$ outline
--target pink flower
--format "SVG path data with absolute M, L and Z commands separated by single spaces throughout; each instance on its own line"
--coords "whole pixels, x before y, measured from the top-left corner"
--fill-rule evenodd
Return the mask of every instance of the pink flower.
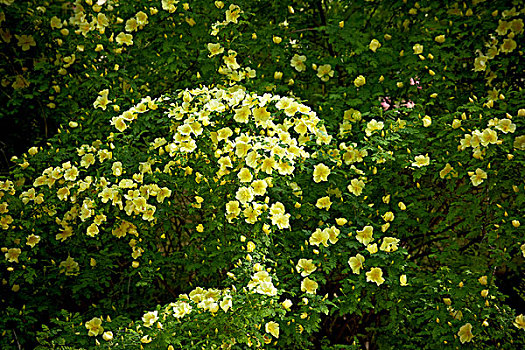
M 381 105 L 385 111 L 389 109 L 390 107 L 390 103 L 389 105 L 390 100 L 387 96 L 385 99 L 384 97 L 381 103 Z
M 409 101 L 406 103 L 402 105 L 408 108 L 413 108 L 415 105 L 415 103 L 411 101 Z

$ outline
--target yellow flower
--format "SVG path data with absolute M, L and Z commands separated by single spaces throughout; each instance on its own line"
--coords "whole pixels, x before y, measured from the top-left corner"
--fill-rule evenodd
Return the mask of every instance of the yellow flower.
M 325 230 L 320 230 L 319 228 L 310 236 L 309 240 L 309 244 L 318 246 L 322 244 L 326 247 L 328 247 L 328 241 L 330 237 L 329 233 Z
M 113 338 L 113 333 L 111 331 L 107 331 L 103 333 L 102 338 L 106 341 L 111 341 Z
M 423 53 L 423 45 L 419 44 L 415 44 L 413 47 L 414 54 L 418 55 Z
M 330 173 L 330 169 L 325 165 L 321 163 L 315 166 L 313 174 L 313 178 L 314 182 L 318 183 L 322 181 L 327 181 L 328 177 Z
M 398 246 L 397 246 L 400 241 L 399 239 L 391 237 L 384 237 L 382 243 L 380 247 L 380 250 L 388 252 L 392 252 L 397 250 L 398 248 Z
M 461 327 L 457 334 L 460 338 L 461 343 L 470 342 L 474 336 L 473 335 L 471 331 L 472 330 L 472 326 L 469 322 Z
M 252 186 L 255 195 L 262 196 L 266 193 L 267 185 L 266 181 L 262 180 L 257 180 L 251 183 L 251 188 Z
M 382 278 L 383 273 L 381 269 L 382 268 L 374 267 L 368 272 L 366 272 L 367 280 L 367 282 L 375 282 L 378 286 L 382 284 L 385 281 L 383 277 Z
M 242 187 L 237 190 L 236 195 L 236 199 L 243 204 L 247 204 L 245 203 L 250 202 L 254 199 L 254 192 L 252 188 L 250 187 Z
M 368 122 L 365 130 L 366 136 L 371 136 L 374 131 L 378 130 L 382 130 L 384 127 L 384 123 L 382 122 L 378 122 L 374 119 L 373 119 L 369 122 Z
M 385 213 L 382 217 L 385 222 L 388 222 L 393 221 L 395 216 L 393 212 L 389 211 Z
M 357 230 L 356 238 L 358 241 L 366 246 L 371 242 L 374 240 L 373 237 L 373 227 L 371 226 L 365 226 L 362 230 L 358 231 Z
M 316 203 L 316 207 L 320 209 L 325 209 L 328 211 L 330 208 L 332 203 L 329 196 L 325 196 L 318 199 Z
M 372 244 L 371 244 L 366 247 L 366 250 L 371 254 L 373 254 L 377 253 L 378 250 L 377 245 L 376 243 Z
M 98 93 L 99 95 L 96 100 L 93 104 L 93 108 L 99 108 L 99 107 L 104 110 L 106 110 L 107 105 L 112 102 L 112 101 L 108 99 L 109 89 L 104 89 Z
M 137 31 L 138 29 L 138 22 L 135 18 L 131 18 L 127 20 L 125 26 L 125 31 L 130 32 Z
M 316 294 L 316 291 L 318 287 L 318 283 L 306 277 L 301 283 L 301 291 L 304 292 L 311 294 Z
M 273 38 L 272 39 L 275 44 L 280 44 L 282 42 L 282 38 L 278 36 L 273 36 Z
M 400 286 L 405 286 L 409 285 L 407 283 L 407 276 L 404 274 L 400 276 Z
M 133 35 L 124 33 L 125 32 L 120 32 L 115 39 L 118 44 L 122 45 L 126 44 L 125 45 L 129 46 L 133 45 Z
M 474 62 L 474 71 L 485 71 L 487 67 L 488 57 L 486 56 L 480 56 L 476 58 Z
M 423 121 L 423 125 L 424 127 L 428 127 L 432 124 L 432 120 L 429 116 L 425 116 L 422 120 Z
M 481 169 L 479 168 L 477 168 L 475 173 L 471 172 L 468 173 L 470 177 L 471 183 L 472 181 L 473 186 L 477 186 L 482 183 L 484 179 L 487 179 L 487 173 Z
M 39 243 L 40 239 L 40 236 L 39 236 L 32 234 L 31 235 L 27 237 L 27 240 L 26 245 L 30 245 L 33 249 L 35 245 Z
M 347 187 L 349 191 L 350 192 L 355 195 L 358 196 L 362 193 L 363 188 L 365 187 L 365 183 L 362 181 L 358 179 L 352 179 L 350 185 Z
M 296 54 L 292 57 L 291 62 L 291 66 L 295 68 L 298 72 L 302 72 L 302 71 L 306 70 L 306 66 L 304 62 L 306 61 L 306 56 L 301 56 Z
M 58 29 L 62 28 L 62 22 L 58 17 L 54 16 L 51 18 L 50 25 L 52 29 Z
M 329 78 L 334 76 L 334 72 L 332 69 L 330 64 L 324 64 L 326 65 L 319 66 L 317 70 L 318 71 L 317 75 L 321 80 L 325 82 L 329 80 Z
M 200 224 L 196 226 L 196 228 L 197 232 L 198 232 L 202 233 L 204 230 L 204 228 L 202 224 Z
M 290 311 L 290 309 L 293 304 L 293 302 L 291 300 L 287 299 L 286 300 L 281 303 L 281 304 L 286 310 Z
M 266 333 L 270 333 L 273 337 L 278 338 L 279 338 L 279 324 L 273 321 L 271 321 L 265 324 L 265 329 Z
M 381 43 L 376 39 L 374 39 L 370 42 L 369 47 L 369 49 L 374 52 L 376 52 L 377 49 L 381 47 Z
M 36 46 L 36 43 L 32 35 L 15 35 L 15 36 L 18 40 L 18 41 L 17 45 L 21 47 L 22 49 L 22 51 L 27 51 L 29 50 L 31 46 Z
M 5 257 L 8 262 L 14 262 L 19 263 L 18 258 L 19 257 L 21 253 L 21 249 L 17 248 L 11 248 L 5 253 Z
M 144 326 L 147 327 L 151 327 L 158 319 L 158 311 L 154 311 L 152 312 L 147 312 L 147 313 L 143 315 L 142 320 L 144 322 Z
M 226 12 L 226 21 L 227 23 L 231 22 L 234 23 L 238 23 L 238 19 L 240 15 L 241 11 L 239 6 L 232 4 L 231 4 Z
M 348 263 L 352 270 L 354 274 L 358 274 L 360 273 L 360 269 L 363 268 L 363 264 L 365 260 L 364 256 L 360 255 L 362 254 L 358 254 L 354 257 L 349 258 Z
M 364 76 L 363 75 L 359 75 L 359 76 L 355 78 L 354 83 L 354 84 L 356 87 L 360 87 L 366 84 L 366 80 Z
M 440 178 L 444 179 L 453 169 L 453 168 L 448 162 L 445 167 L 441 170 L 439 174 L 440 174 Z
M 147 344 L 151 342 L 152 342 L 152 338 L 148 335 L 144 335 L 146 336 L 143 336 L 140 340 L 142 343 Z
M 430 161 L 430 159 L 428 156 L 428 154 L 424 155 L 419 155 L 415 157 L 415 162 L 411 163 L 413 164 L 411 165 L 419 168 L 423 166 L 428 166 Z
M 440 36 L 436 36 L 434 40 L 439 43 L 443 43 L 445 40 L 445 35 L 438 35 Z
M 99 318 L 96 318 L 96 317 L 85 323 L 85 326 L 88 330 L 88 335 L 91 336 L 96 336 L 104 332 L 104 328 L 101 326 L 102 322 L 103 321 Z
M 242 182 L 251 182 L 253 178 L 253 177 L 249 169 L 245 168 L 242 168 L 237 175 L 241 183 Z
M 521 314 L 517 316 L 514 321 L 513 324 L 515 326 L 519 329 L 525 329 L 525 316 L 522 314 Z
M 208 57 L 212 57 L 216 55 L 220 54 L 224 52 L 224 48 L 222 47 L 221 47 L 220 43 L 208 43 L 207 45 L 207 49 L 208 49 L 210 53 L 208 56 Z
M 510 39 L 505 39 L 504 38 L 503 43 L 500 47 L 500 51 L 505 53 L 509 53 L 515 50 L 517 46 L 517 44 L 515 40 L 508 38 Z
M 312 259 L 300 259 L 297 264 L 296 267 L 297 272 L 300 273 L 302 277 L 305 277 L 309 275 L 314 272 L 317 268 L 314 263 Z
M 337 224 L 341 226 L 345 225 L 348 221 L 346 218 L 338 218 L 336 219 L 335 219 Z

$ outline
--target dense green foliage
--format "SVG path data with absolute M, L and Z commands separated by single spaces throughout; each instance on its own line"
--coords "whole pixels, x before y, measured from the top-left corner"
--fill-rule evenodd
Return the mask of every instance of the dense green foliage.
M 1 348 L 90 348 L 215 349 L 271 348 L 278 349 L 364 349 L 519 348 L 525 346 L 524 290 L 525 108 L 522 71 L 525 7 L 518 1 L 290 1 L 182 2 L 171 0 L 103 1 L 0 1 L 0 34 L 2 85 L 0 123 L 10 131 L 3 153 L 14 154 L 0 183 L 1 290 L 0 341 Z

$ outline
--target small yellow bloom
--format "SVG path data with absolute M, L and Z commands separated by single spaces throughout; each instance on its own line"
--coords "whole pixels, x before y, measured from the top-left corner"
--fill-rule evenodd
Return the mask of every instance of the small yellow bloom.
M 411 163 L 413 164 L 411 165 L 419 168 L 424 166 L 428 166 L 430 162 L 430 158 L 429 158 L 428 154 L 426 155 L 419 155 L 415 157 L 415 162 Z
M 275 338 L 279 338 L 279 325 L 277 322 L 271 321 L 265 324 L 264 329 L 267 332 L 265 333 L 269 333 Z
M 413 47 L 414 54 L 418 55 L 423 53 L 423 45 L 419 44 L 415 44 Z
M 382 268 L 374 267 L 368 272 L 366 272 L 367 280 L 367 282 L 375 282 L 378 286 L 382 284 L 385 281 L 383 277 L 382 278 L 383 273 L 381 269 Z
M 522 314 L 521 314 L 517 316 L 514 321 L 513 324 L 515 326 L 519 329 L 525 329 L 525 316 Z
M 356 87 L 360 87 L 366 84 L 366 80 L 364 76 L 363 75 L 359 75 L 359 76 L 355 78 L 354 83 L 354 84 Z
M 363 268 L 363 264 L 365 260 L 364 256 L 360 255 L 362 254 L 358 254 L 354 257 L 349 258 L 348 263 L 351 268 L 353 273 L 355 274 L 359 274 L 360 273 L 360 269 Z
M 102 322 L 103 321 L 99 318 L 96 318 L 96 317 L 85 323 L 85 326 L 88 330 L 88 335 L 91 336 L 96 336 L 104 332 L 104 328 L 101 326 Z
M 483 182 L 485 178 L 486 180 L 487 178 L 487 173 L 481 169 L 479 168 L 477 168 L 475 173 L 471 172 L 468 173 L 470 177 L 471 183 L 472 181 L 473 186 L 477 186 Z
M 306 277 L 301 283 L 301 291 L 304 292 L 311 294 L 316 294 L 316 291 L 318 287 L 318 283 Z
M 332 203 L 329 196 L 325 196 L 318 199 L 316 203 L 316 207 L 320 209 L 325 209 L 328 211 L 330 208 Z
M 325 165 L 321 163 L 315 166 L 313 174 L 313 178 L 314 182 L 318 183 L 322 181 L 327 181 L 328 177 L 330 173 L 330 168 Z
M 470 342 L 473 338 L 474 337 L 472 333 L 472 326 L 469 322 L 461 327 L 457 334 L 460 338 L 461 343 Z
M 21 47 L 22 49 L 22 51 L 27 51 L 29 50 L 31 46 L 36 46 L 36 43 L 32 35 L 15 35 L 15 36 L 18 40 L 18 41 L 17 45 Z
M 377 49 L 381 47 L 381 43 L 376 39 L 374 39 L 370 42 L 369 47 L 369 49 L 374 52 L 376 52 Z
M 358 241 L 366 246 L 371 242 L 374 240 L 373 237 L 373 227 L 371 226 L 365 226 L 362 230 L 358 231 L 357 230 L 356 238 Z

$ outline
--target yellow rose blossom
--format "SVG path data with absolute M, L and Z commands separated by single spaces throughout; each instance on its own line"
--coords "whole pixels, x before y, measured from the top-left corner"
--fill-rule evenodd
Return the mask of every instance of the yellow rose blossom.
M 332 69 L 330 64 L 326 64 L 318 67 L 317 72 L 318 72 L 317 75 L 321 80 L 321 81 L 326 82 L 330 79 L 329 78 L 334 76 L 334 72 Z
M 362 254 L 358 254 L 354 257 L 349 258 L 348 263 L 354 274 L 359 274 L 361 269 L 363 268 L 363 264 L 365 260 L 364 256 L 360 255 Z
M 330 173 L 330 169 L 325 165 L 323 163 L 319 163 L 321 164 L 317 164 L 314 168 L 313 177 L 314 182 L 318 183 L 322 181 L 327 181 Z
M 366 84 L 366 80 L 364 76 L 362 75 L 358 75 L 354 80 L 354 84 L 356 87 L 360 87 Z
M 29 50 L 31 46 L 36 46 L 36 43 L 32 35 L 15 35 L 15 36 L 18 40 L 18 41 L 17 45 L 21 47 L 22 49 L 22 51 L 27 51 Z
M 419 168 L 424 166 L 428 166 L 430 163 L 430 159 L 428 155 L 428 154 L 424 155 L 419 155 L 415 157 L 415 163 L 414 161 L 411 165 Z
M 341 226 L 345 225 L 348 221 L 346 218 L 337 218 L 336 221 L 337 224 Z
M 472 326 L 469 322 L 461 327 L 457 334 L 460 338 L 461 343 L 464 343 L 469 342 L 473 339 L 474 335 L 472 333 Z
M 296 266 L 296 268 L 297 272 L 301 274 L 302 277 L 305 277 L 309 275 L 314 272 L 317 268 L 311 259 L 304 259 L 304 258 L 299 260 Z
M 371 226 L 366 226 L 361 230 L 357 231 L 356 238 L 358 241 L 366 246 L 371 242 L 374 240 L 373 237 L 373 227 Z
M 367 279 L 367 282 L 374 282 L 378 285 L 377 286 L 381 285 L 385 281 L 383 277 L 382 278 L 383 273 L 381 269 L 382 268 L 376 267 L 370 269 L 370 271 L 366 272 Z
M 418 55 L 423 53 L 423 45 L 419 44 L 415 44 L 413 47 L 413 50 L 414 54 Z
M 355 194 L 353 195 L 357 196 L 361 195 L 363 188 L 364 190 L 365 184 L 362 180 L 356 179 L 352 179 L 350 183 L 347 187 L 350 193 Z
M 306 70 L 306 66 L 304 62 L 306 61 L 306 56 L 301 56 L 296 54 L 292 57 L 291 62 L 291 66 L 297 70 L 299 72 L 305 71 Z
M 33 248 L 34 248 L 36 244 L 38 244 L 40 241 L 40 236 L 39 236 L 32 234 L 31 235 L 27 237 L 27 240 L 26 245 L 32 246 L 30 247 Z
M 9 248 L 5 254 L 5 259 L 9 261 L 7 262 L 14 262 L 19 263 L 18 259 L 21 253 L 21 249 L 17 248 Z
M 398 245 L 400 241 L 399 239 L 391 237 L 384 237 L 382 241 L 382 243 L 380 247 L 380 250 L 387 252 L 392 252 L 397 250 L 398 248 L 397 244 Z
M 444 179 L 450 172 L 454 170 L 452 166 L 448 163 L 447 163 L 445 167 L 441 170 L 439 174 L 440 174 L 440 178 Z
M 316 294 L 316 291 L 318 287 L 318 283 L 313 280 L 312 280 L 307 277 L 303 279 L 301 283 L 301 291 L 310 294 Z
M 487 179 L 487 173 L 481 169 L 479 168 L 477 168 L 475 172 L 469 172 L 470 179 L 473 185 L 473 186 L 477 186 L 481 184 L 484 180 L 485 179 Z
M 133 45 L 133 35 L 122 32 L 120 32 L 116 37 L 115 39 L 117 43 L 121 45 L 125 45 L 129 46 Z
M 273 337 L 278 338 L 279 338 L 279 324 L 273 321 L 271 321 L 265 324 L 265 329 L 266 333 L 270 333 Z
M 154 311 L 152 312 L 147 312 L 147 313 L 143 315 L 142 320 L 144 322 L 144 326 L 147 327 L 151 327 L 158 319 L 158 311 Z
M 316 203 L 316 207 L 320 209 L 325 209 L 328 211 L 330 208 L 332 204 L 332 203 L 329 196 L 325 196 L 318 199 Z
M 318 246 L 322 244 L 326 247 L 328 247 L 328 241 L 330 237 L 329 233 L 324 230 L 320 230 L 318 227 L 312 234 L 309 239 L 309 244 Z
M 102 320 L 96 317 L 85 323 L 86 330 L 87 328 L 88 330 L 88 335 L 91 336 L 96 336 L 103 333 L 105 329 L 100 325 L 102 324 Z
M 405 286 L 409 285 L 407 283 L 407 276 L 404 274 L 400 276 L 400 286 Z
M 525 329 L 525 317 L 523 314 L 519 314 L 521 315 L 516 316 L 515 320 L 513 321 L 513 325 L 519 329 Z
M 378 249 L 377 244 L 375 243 L 373 244 L 369 244 L 366 248 L 366 249 L 370 254 L 374 254 L 377 253 Z
M 369 49 L 374 52 L 376 52 L 377 49 L 381 47 L 381 43 L 376 39 L 372 39 L 372 40 L 369 45 Z

